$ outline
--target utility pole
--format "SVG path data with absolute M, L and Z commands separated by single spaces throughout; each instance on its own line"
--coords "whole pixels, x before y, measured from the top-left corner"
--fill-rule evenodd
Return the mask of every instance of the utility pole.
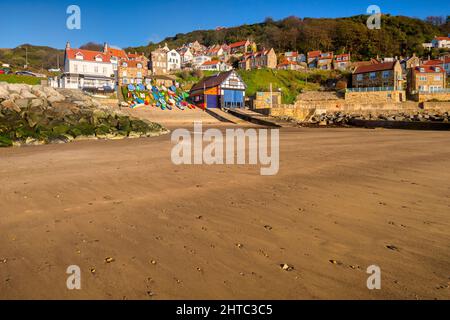
M 26 46 L 23 48 L 25 48 L 26 54 L 26 60 L 24 68 L 25 69 L 29 68 L 28 67 L 28 50 Z

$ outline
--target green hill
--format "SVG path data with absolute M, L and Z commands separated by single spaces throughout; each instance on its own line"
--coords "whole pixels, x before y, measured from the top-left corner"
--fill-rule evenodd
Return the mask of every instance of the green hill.
M 269 18 L 264 22 L 250 25 L 246 25 L 218 30 L 199 30 L 184 34 L 180 34 L 164 39 L 160 44 L 167 42 L 170 47 L 178 47 L 186 43 L 198 41 L 208 46 L 217 43 L 231 43 L 248 38 L 267 48 L 272 47 L 278 52 L 296 50 L 303 52 L 320 49 L 324 51 L 351 52 L 354 60 L 365 60 L 378 56 L 392 56 L 411 55 L 414 51 L 419 55 L 425 55 L 422 43 L 431 41 L 435 35 L 445 35 L 450 32 L 449 17 L 446 22 L 439 25 L 434 24 L 430 21 L 426 21 L 411 17 L 383 15 L 381 30 L 369 30 L 366 25 L 368 16 L 364 15 L 345 18 L 300 18 L 292 16 L 279 21 L 275 21 Z M 151 43 L 149 45 L 130 49 L 148 53 L 159 45 Z
M 48 69 L 57 67 L 57 56 L 59 56 L 60 67 L 63 67 L 64 51 L 44 46 L 36 46 L 28 44 L 24 44 L 13 49 L 0 49 L 0 62 L 10 64 L 14 68 L 22 69 L 26 62 L 26 48 L 28 51 L 28 65 L 30 70 L 37 72 L 46 72 Z

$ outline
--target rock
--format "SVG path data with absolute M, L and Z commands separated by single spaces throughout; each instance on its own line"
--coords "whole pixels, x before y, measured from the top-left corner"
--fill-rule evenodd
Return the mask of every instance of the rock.
M 5 86 L 0 86 L 0 99 L 1 99 L 5 100 L 9 98 L 9 92 Z
M 28 99 L 22 98 L 20 99 L 18 99 L 14 101 L 15 104 L 22 110 L 23 110 L 27 109 L 30 101 Z
M 8 84 L 7 88 L 10 93 L 13 93 L 20 94 L 23 89 L 27 90 L 28 89 L 29 91 L 29 86 L 25 84 Z
M 115 260 L 115 259 L 111 257 L 107 257 L 106 259 L 105 257 L 105 262 L 109 264 L 110 263 L 114 262 Z
M 286 264 L 281 264 L 280 267 L 283 271 L 287 271 L 289 272 L 294 270 L 294 267 L 290 265 Z
M 29 88 L 25 89 L 22 89 L 20 93 L 21 97 L 25 99 L 32 99 L 37 98 L 37 96 L 33 94 L 29 91 Z
M 13 102 L 15 101 L 10 100 L 6 100 L 1 103 L 1 105 L 5 108 L 16 112 L 20 112 L 22 110 Z
M 38 108 L 44 106 L 44 101 L 43 99 L 35 98 L 37 99 L 32 99 L 30 103 L 30 108 Z
M 58 102 L 60 102 L 65 101 L 65 97 L 64 96 L 59 94 L 58 92 L 56 95 L 52 95 L 47 98 L 48 102 L 52 104 Z
M 47 99 L 47 94 L 43 91 L 43 87 L 39 85 L 36 85 L 31 87 L 31 91 L 35 96 L 40 98 Z

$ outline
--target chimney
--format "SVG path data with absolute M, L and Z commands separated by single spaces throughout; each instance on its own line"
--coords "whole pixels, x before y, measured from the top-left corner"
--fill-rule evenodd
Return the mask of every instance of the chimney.
M 105 52 L 106 54 L 109 49 L 109 47 L 107 43 L 105 41 L 103 50 L 104 54 Z
M 70 49 L 71 48 L 70 43 L 71 42 L 67 41 L 66 46 L 66 50 Z

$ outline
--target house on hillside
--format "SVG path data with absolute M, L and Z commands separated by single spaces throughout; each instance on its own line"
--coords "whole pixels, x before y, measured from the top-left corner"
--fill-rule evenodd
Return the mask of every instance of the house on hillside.
M 300 54 L 296 51 L 294 52 L 285 52 L 283 56 L 284 56 L 283 62 L 285 60 L 293 62 L 297 62 L 298 64 L 306 62 L 306 58 L 304 54 Z
M 182 47 L 182 48 L 177 49 L 178 54 L 179 53 L 181 61 L 181 67 L 184 67 L 188 65 L 189 64 L 191 64 L 194 57 L 194 56 L 190 48 L 186 47 Z
M 446 75 L 445 71 L 442 66 L 438 65 L 421 65 L 411 69 L 408 84 L 408 90 L 410 94 L 419 93 L 431 93 L 441 91 L 446 88 Z
M 446 36 L 437 36 L 433 39 L 431 43 L 434 48 L 444 48 L 449 49 L 450 47 L 450 35 Z
M 393 90 L 403 90 L 404 79 L 402 73 L 402 69 L 400 64 L 398 61 L 388 62 L 369 65 L 365 66 L 361 66 L 356 68 L 352 75 L 352 88 L 371 88 L 375 89 L 380 88 L 390 88 Z
M 299 71 L 304 70 L 306 69 L 305 64 L 304 62 L 303 65 L 302 65 L 296 61 L 293 61 L 285 59 L 284 61 L 279 64 L 278 63 L 277 69 L 282 70 L 292 70 Z
M 350 54 L 339 54 L 335 56 L 333 62 L 333 68 L 337 70 L 347 70 L 350 68 L 351 64 L 351 59 Z
M 103 52 L 71 48 L 70 44 L 68 41 L 65 48 L 64 63 L 64 71 L 61 77 L 59 86 L 63 88 L 87 90 L 95 90 L 107 88 L 115 89 L 116 85 L 116 72 L 118 57 L 123 55 L 121 54 L 113 57 L 112 52 L 105 50 Z M 126 57 L 125 51 L 123 53 L 124 57 Z
M 232 69 L 232 67 L 224 62 L 215 60 L 216 61 L 206 61 L 201 65 L 197 68 L 204 71 L 216 71 L 220 72 L 224 71 L 228 71 Z
M 230 50 L 230 54 L 244 54 L 248 52 L 254 52 L 257 50 L 256 47 L 256 43 L 252 42 L 247 39 L 246 41 L 242 41 L 230 44 L 229 46 Z
M 410 71 L 409 70 L 418 66 L 421 64 L 420 58 L 416 56 L 415 52 L 413 55 L 413 56 L 403 59 L 400 62 L 401 65 L 403 70 L 403 73 L 406 74 Z
M 181 69 L 181 57 L 179 53 L 176 50 L 172 49 L 174 50 L 170 50 L 167 54 L 167 69 L 168 71 L 179 70 Z
M 206 62 L 209 61 L 211 61 L 211 57 L 204 55 L 197 55 L 199 56 L 194 56 L 192 63 L 192 65 L 194 68 L 198 68 Z
M 213 76 L 204 78 L 198 83 L 193 86 L 190 92 L 190 97 L 198 107 L 205 108 L 239 108 L 244 107 L 244 103 L 246 86 L 242 78 L 238 75 L 236 71 L 232 70 L 231 71 L 219 73 Z
M 248 70 L 266 68 L 275 69 L 277 66 L 277 55 L 272 47 L 269 51 L 264 49 L 261 51 L 253 53 L 248 53 L 242 56 L 239 62 L 239 68 L 244 70 Z
M 317 61 L 317 68 L 323 70 L 332 70 L 333 66 L 333 52 L 325 52 L 327 53 L 322 53 L 318 56 Z
M 144 60 L 145 61 L 137 60 L 127 60 L 123 59 L 119 64 L 118 69 L 118 82 L 119 86 L 130 84 L 139 84 L 144 83 L 145 79 L 148 75 L 148 63 Z
M 317 50 L 318 51 L 313 51 L 307 52 L 307 64 L 309 69 L 317 68 L 318 59 L 322 53 L 321 51 Z
M 163 48 L 159 47 L 159 48 L 151 52 L 150 57 L 149 68 L 152 74 L 155 75 L 163 75 L 168 73 L 168 55 L 169 49 L 165 47 Z

